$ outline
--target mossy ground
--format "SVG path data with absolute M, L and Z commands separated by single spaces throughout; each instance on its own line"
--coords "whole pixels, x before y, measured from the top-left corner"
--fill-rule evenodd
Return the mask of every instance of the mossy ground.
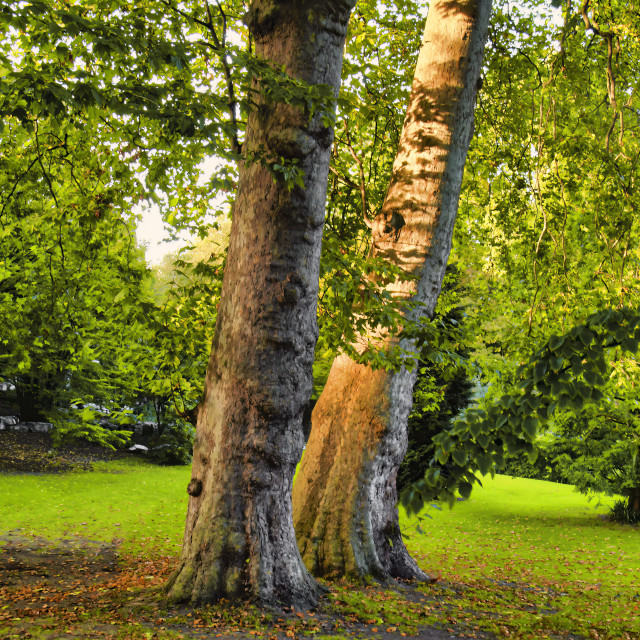
M 423 568 L 439 580 L 430 585 L 366 586 L 341 583 L 328 584 L 330 591 L 317 611 L 265 610 L 250 606 L 233 607 L 227 604 L 190 610 L 168 607 L 161 588 L 173 568 L 183 529 L 190 469 L 183 467 L 155 467 L 133 459 L 94 464 L 93 472 L 47 475 L 0 475 L 0 638 L 160 638 L 315 638 L 320 639 L 417 637 L 435 640 L 466 637 L 640 639 L 640 529 L 612 524 L 602 517 L 608 509 L 573 492 L 571 487 L 499 476 L 477 489 L 468 501 L 457 503 L 454 509 L 430 510 L 417 532 L 416 522 L 403 518 L 408 546 Z

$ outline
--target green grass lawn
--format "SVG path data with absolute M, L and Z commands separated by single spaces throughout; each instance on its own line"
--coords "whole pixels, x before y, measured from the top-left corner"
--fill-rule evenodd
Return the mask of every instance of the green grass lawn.
M 186 490 L 190 477 L 190 466 L 160 467 L 133 459 L 98 465 L 102 471 L 53 475 L 0 475 L 0 535 L 11 531 L 25 535 L 35 535 L 50 539 L 65 538 L 80 536 L 92 540 L 109 542 L 115 539 L 121 541 L 123 550 L 128 553 L 147 553 L 153 550 L 166 554 L 178 554 L 184 527 L 188 497 Z
M 480 627 L 504 635 L 533 638 L 572 632 L 595 638 L 640 638 L 640 530 L 636 527 L 614 524 L 603 519 L 614 499 L 589 500 L 566 485 L 500 476 L 483 479 L 484 488 L 475 488 L 469 501 L 457 502 L 453 509 L 429 510 L 430 519 L 421 522 L 424 534 L 417 535 L 411 528 L 416 520 L 401 519 L 410 537 L 407 543 L 413 555 L 425 570 L 458 589 L 458 606 L 467 612 L 467 619 L 485 615 Z
M 428 510 L 429 517 L 421 523 L 426 535 L 416 535 L 410 528 L 411 522 L 404 518 L 402 523 L 410 537 L 409 544 L 416 558 L 431 572 L 461 579 L 483 577 L 508 580 L 547 579 L 551 576 L 588 584 L 606 584 L 611 586 L 637 584 L 640 588 L 640 530 L 631 526 L 612 524 L 603 519 L 613 501 L 613 497 L 590 501 L 567 485 L 497 475 L 494 479 L 487 477 L 483 480 L 484 488 L 476 487 L 469 501 L 455 503 L 454 509 Z
M 566 485 L 499 476 L 484 479 L 484 487 L 475 489 L 470 499 L 440 510 L 430 509 L 421 523 L 423 533 L 416 532 L 415 522 L 401 516 L 409 548 L 422 567 L 439 581 L 419 588 L 429 605 L 408 603 L 396 593 L 345 585 L 332 585 L 335 613 L 373 625 L 392 625 L 408 635 L 422 624 L 436 624 L 467 629 L 471 635 L 479 630 L 511 638 L 541 638 L 577 634 L 596 639 L 640 638 L 640 529 L 629 526 L 614 525 L 603 519 L 612 500 L 589 501 Z M 56 475 L 0 475 L 0 536 L 9 532 L 52 539 L 80 537 L 101 541 L 120 540 L 124 554 L 149 558 L 155 555 L 175 555 L 179 551 L 187 501 L 186 487 L 190 476 L 189 467 L 158 467 L 135 461 L 105 464 L 99 472 Z

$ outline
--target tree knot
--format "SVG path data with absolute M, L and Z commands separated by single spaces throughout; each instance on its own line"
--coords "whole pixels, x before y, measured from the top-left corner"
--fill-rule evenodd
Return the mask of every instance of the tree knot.
M 187 487 L 187 492 L 190 496 L 194 497 L 198 497 L 202 492 L 203 484 L 201 480 L 196 478 L 192 478 Z

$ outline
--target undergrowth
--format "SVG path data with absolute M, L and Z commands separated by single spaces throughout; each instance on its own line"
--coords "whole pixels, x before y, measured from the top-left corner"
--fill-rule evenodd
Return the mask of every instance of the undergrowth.
M 640 524 L 640 512 L 629 508 L 629 504 L 627 499 L 620 499 L 615 501 L 610 511 L 611 519 L 615 522 L 623 524 Z

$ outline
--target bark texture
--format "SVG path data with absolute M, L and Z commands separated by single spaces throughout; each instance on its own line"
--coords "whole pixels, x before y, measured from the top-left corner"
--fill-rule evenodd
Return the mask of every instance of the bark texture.
M 316 575 L 335 576 L 349 574 L 362 577 L 416 579 L 429 579 L 407 552 L 399 530 L 395 479 L 407 447 L 407 426 L 416 374 L 406 370 L 391 374 L 358 365 L 342 354 L 335 360 L 325 388 L 314 409 L 312 430 L 293 491 L 295 527 L 300 550 L 307 566 Z M 372 249 L 411 274 L 420 274 L 417 283 L 400 282 L 390 287 L 395 296 L 412 297 L 421 304 L 411 314 L 433 315 L 448 259 L 467 150 L 473 134 L 473 115 L 492 0 L 433 0 L 430 7 L 400 143 L 385 204 L 372 225 Z M 407 343 L 402 345 L 410 350 L 414 345 Z
M 170 599 L 198 604 L 225 599 L 252 599 L 264 604 L 293 604 L 303 607 L 315 606 L 320 590 L 300 559 L 292 522 L 291 491 L 293 475 L 303 447 L 302 417 L 312 389 L 312 365 L 317 334 L 316 309 L 321 242 L 332 131 L 317 117 L 312 120 L 298 110 L 258 98 L 259 104 L 249 117 L 244 151 L 274 158 L 298 159 L 305 176 L 305 188 L 289 190 L 259 163 L 246 163 L 241 169 L 215 336 L 198 415 L 185 535 L 179 565 L 168 584 Z M 327 84 L 338 90 L 346 28 L 352 4 L 351 0 L 313 1 L 254 0 L 247 18 L 258 55 L 308 84 Z

